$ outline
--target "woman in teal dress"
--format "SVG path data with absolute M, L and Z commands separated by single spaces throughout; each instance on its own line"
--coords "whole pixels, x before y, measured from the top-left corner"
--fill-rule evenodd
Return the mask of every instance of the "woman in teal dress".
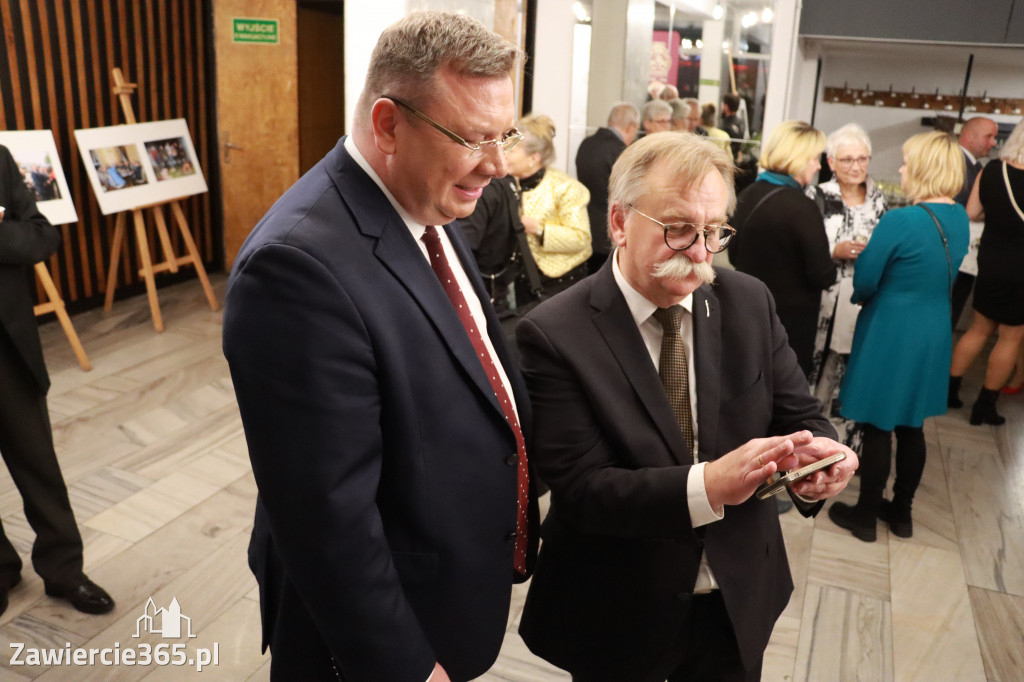
M 864 305 L 856 324 L 849 363 L 839 396 L 841 415 L 864 426 L 860 497 L 855 506 L 835 502 L 829 510 L 829 518 L 867 543 L 876 539 L 876 518 L 883 518 L 896 536 L 912 536 L 911 504 L 925 466 L 924 418 L 945 413 L 948 390 L 948 368 L 952 353 L 952 337 L 949 321 L 951 283 L 968 248 L 969 232 L 966 210 L 952 199 L 963 183 L 963 161 L 956 141 L 945 133 L 931 132 L 912 136 L 903 146 L 904 164 L 900 169 L 903 189 L 915 205 L 890 211 L 882 217 L 856 263 L 852 301 Z M 897 438 L 896 473 L 891 502 L 883 497 L 891 466 L 891 438 L 894 430 Z

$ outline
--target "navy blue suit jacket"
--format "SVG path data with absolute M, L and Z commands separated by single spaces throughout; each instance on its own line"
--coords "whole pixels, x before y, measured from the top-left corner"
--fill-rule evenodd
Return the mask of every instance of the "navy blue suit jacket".
M 281 197 L 255 228 L 238 255 L 225 296 L 224 341 L 259 493 L 249 561 L 259 581 L 265 646 L 270 645 L 275 679 L 331 679 L 333 665 L 344 680 L 425 680 L 438 660 L 454 680 L 479 676 L 493 663 L 503 640 L 513 578 L 513 536 L 516 525 L 516 442 L 459 318 L 410 232 L 373 181 L 339 144 Z M 530 406 L 523 382 L 511 362 L 470 252 L 457 229 L 445 228 L 486 310 L 490 337 L 512 384 L 522 425 L 529 432 Z

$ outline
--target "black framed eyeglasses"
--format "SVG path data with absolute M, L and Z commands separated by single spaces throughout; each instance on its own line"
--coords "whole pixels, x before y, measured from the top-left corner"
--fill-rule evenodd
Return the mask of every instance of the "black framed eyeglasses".
M 690 247 L 696 242 L 698 235 L 703 235 L 706 249 L 710 252 L 717 253 L 725 250 L 733 237 L 737 233 L 735 229 L 727 225 L 706 224 L 686 222 L 682 223 L 666 224 L 644 213 L 631 204 L 627 204 L 628 208 L 663 228 L 665 244 L 674 251 L 684 251 Z
M 438 123 L 411 105 L 398 98 L 388 95 L 381 96 L 392 101 L 421 119 L 453 141 L 470 150 L 472 155 L 482 156 L 488 148 L 497 148 L 504 152 L 509 150 L 517 144 L 523 137 L 522 133 L 514 127 L 505 132 L 501 138 L 476 142 L 470 142 Z

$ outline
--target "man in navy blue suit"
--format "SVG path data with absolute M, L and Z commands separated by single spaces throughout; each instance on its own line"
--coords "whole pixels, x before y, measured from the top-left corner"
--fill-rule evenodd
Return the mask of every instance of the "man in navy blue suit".
M 530 432 L 530 409 L 525 387 L 508 354 L 470 250 L 452 221 L 470 214 L 488 181 L 507 173 L 503 152 L 516 142 L 512 78 L 522 59 L 521 51 L 474 20 L 454 13 L 413 13 L 382 33 L 373 54 L 351 133 L 286 193 L 254 229 L 235 262 L 226 297 L 224 340 L 259 493 L 249 561 L 259 583 L 265 647 L 271 648 L 273 680 L 463 681 L 481 675 L 496 659 L 504 634 L 513 581 L 527 578 L 536 548 L 536 502 L 529 485 L 523 432 Z

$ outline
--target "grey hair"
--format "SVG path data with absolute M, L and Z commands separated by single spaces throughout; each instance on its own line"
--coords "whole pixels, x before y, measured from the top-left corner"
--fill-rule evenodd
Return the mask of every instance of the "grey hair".
M 609 114 L 607 125 L 609 126 L 626 128 L 631 124 L 639 124 L 640 114 L 636 106 L 629 102 L 620 102 L 613 106 Z
M 835 160 L 840 149 L 847 146 L 855 144 L 863 145 L 866 149 L 869 156 L 871 155 L 872 148 L 870 140 L 864 129 L 855 123 L 849 123 L 832 132 L 826 139 L 825 150 L 829 158 Z
M 697 186 L 709 172 L 718 171 L 726 182 L 729 192 L 728 211 L 730 215 L 735 207 L 734 166 L 731 156 L 715 143 L 697 135 L 676 133 L 666 133 L 647 136 L 627 147 L 613 166 L 609 181 L 609 207 L 616 204 L 622 206 L 636 203 L 647 189 L 649 178 L 655 169 L 661 169 L 670 174 L 679 189 Z
M 390 94 L 414 100 L 431 92 L 434 76 L 440 68 L 447 67 L 462 77 L 497 78 L 511 75 L 524 61 L 524 53 L 517 46 L 490 30 L 478 20 L 462 14 L 448 12 L 424 11 L 413 13 L 385 29 L 372 52 L 364 86 L 357 105 L 357 117 L 365 117 L 376 100 L 385 95 Z
M 652 120 L 658 115 L 664 113 L 672 114 L 672 108 L 670 104 L 663 100 L 655 99 L 646 103 L 642 110 L 642 117 L 643 121 Z
M 1024 164 L 1024 119 L 1014 127 L 1014 128 L 1000 151 L 999 158 L 1004 161 L 1020 164 Z
M 686 104 L 685 100 L 676 97 L 675 99 L 669 100 L 668 103 L 672 109 L 672 121 L 682 120 L 684 121 L 689 118 L 689 108 Z

